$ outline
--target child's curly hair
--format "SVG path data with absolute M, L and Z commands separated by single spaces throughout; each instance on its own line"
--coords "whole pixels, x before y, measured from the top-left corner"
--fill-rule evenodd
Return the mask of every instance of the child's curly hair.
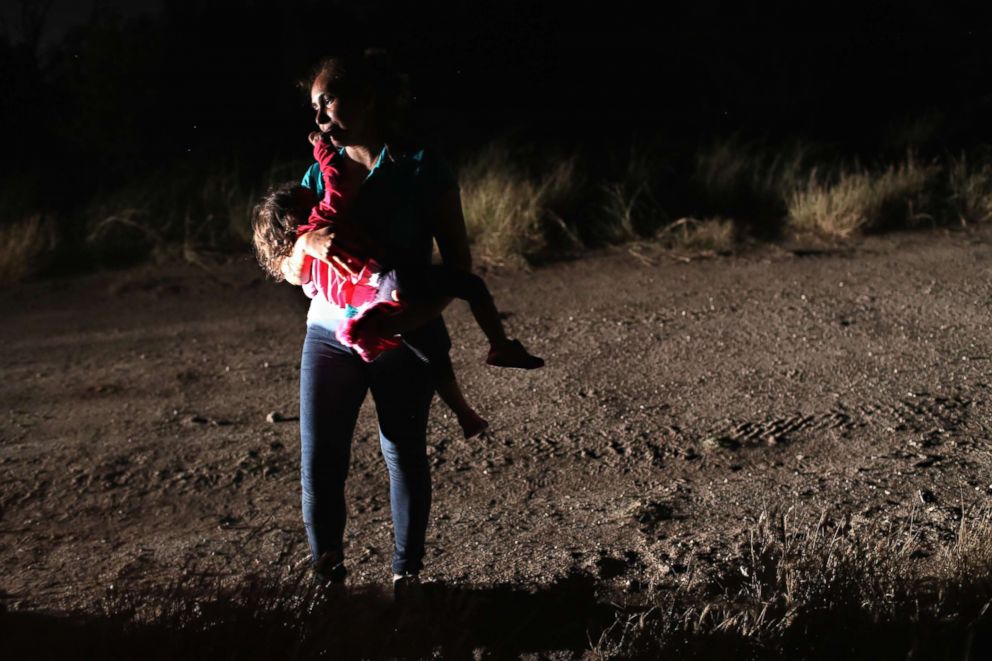
M 297 237 L 297 226 L 307 221 L 311 209 L 316 201 L 315 194 L 308 188 L 289 182 L 272 187 L 254 208 L 252 218 L 252 242 L 255 255 L 260 265 L 267 274 L 277 281 L 285 280 L 280 267 L 283 260 L 291 254 Z

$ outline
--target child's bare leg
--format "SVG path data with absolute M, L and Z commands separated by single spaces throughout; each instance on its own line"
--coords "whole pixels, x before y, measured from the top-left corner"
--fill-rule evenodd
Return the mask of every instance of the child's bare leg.
M 448 269 L 442 276 L 457 296 L 469 302 L 475 320 L 490 342 L 490 349 L 486 361 L 489 365 L 529 369 L 543 367 L 545 362 L 541 358 L 531 355 L 519 341 L 508 338 L 491 294 L 483 279 L 474 274 Z
M 472 313 L 478 325 L 494 348 L 504 346 L 510 341 L 507 336 L 495 304 L 491 296 L 473 297 L 469 302 Z
M 488 422 L 481 417 L 466 401 L 457 382 L 453 377 L 436 381 L 435 386 L 438 395 L 455 414 L 466 438 L 470 438 L 484 431 L 488 426 Z

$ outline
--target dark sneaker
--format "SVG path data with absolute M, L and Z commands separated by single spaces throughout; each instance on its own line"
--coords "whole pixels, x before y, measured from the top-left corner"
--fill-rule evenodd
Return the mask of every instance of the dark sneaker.
M 545 363 L 543 359 L 529 354 L 519 340 L 510 340 L 505 344 L 499 347 L 492 347 L 487 355 L 486 364 L 494 366 L 527 369 L 535 369 L 543 367 Z
M 418 574 L 414 573 L 394 573 L 392 581 L 393 585 L 394 599 L 396 603 L 408 604 L 419 599 L 421 592 L 421 582 Z
M 334 584 L 344 585 L 347 574 L 347 570 L 344 564 L 342 553 L 329 551 L 325 553 L 313 564 L 312 568 L 313 580 L 316 585 L 323 586 Z

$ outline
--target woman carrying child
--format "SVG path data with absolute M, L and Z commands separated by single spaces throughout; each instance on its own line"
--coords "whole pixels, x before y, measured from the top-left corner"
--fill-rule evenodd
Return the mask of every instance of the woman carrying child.
M 375 54 L 325 59 L 315 70 L 308 87 L 319 133 L 311 136 L 318 160 L 302 180 L 303 188 L 282 187 L 271 193 L 256 209 L 255 242 L 260 261 L 272 274 L 304 287 L 311 299 L 301 363 L 300 402 L 302 508 L 317 581 L 343 582 L 345 575 L 343 539 L 346 515 L 344 488 L 349 464 L 351 439 L 362 402 L 371 389 L 378 417 L 380 444 L 389 471 L 394 540 L 392 567 L 394 583 L 416 581 L 422 565 L 431 494 L 425 435 L 429 409 L 435 387 L 457 414 L 467 437 L 483 430 L 486 424 L 463 400 L 446 355 L 451 345 L 439 311 L 454 297 L 466 298 L 491 343 L 489 364 L 533 368 L 544 364 L 506 337 L 484 283 L 470 273 L 471 261 L 457 184 L 449 168 L 430 151 L 393 139 L 392 125 L 400 89 L 398 77 Z M 432 242 L 436 241 L 443 264 L 431 267 Z

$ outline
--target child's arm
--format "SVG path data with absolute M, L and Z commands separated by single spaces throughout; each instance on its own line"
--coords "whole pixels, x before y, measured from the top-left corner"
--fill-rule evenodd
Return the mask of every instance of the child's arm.
M 309 134 L 309 140 L 313 147 L 313 155 L 320 168 L 324 191 L 324 195 L 319 204 L 319 208 L 325 221 L 333 222 L 333 217 L 337 212 L 334 199 L 341 196 L 337 186 L 338 171 L 332 164 L 335 151 L 331 144 L 325 139 L 321 133 L 316 131 Z
M 366 259 L 371 258 L 381 261 L 379 256 L 367 234 L 355 225 L 340 224 L 335 199 L 341 197 L 338 184 L 339 171 L 333 166 L 333 159 L 336 152 L 328 140 L 319 131 L 309 133 L 309 140 L 313 147 L 313 155 L 320 168 L 324 191 L 324 196 L 312 213 L 310 220 L 311 224 L 329 227 L 334 231 L 341 230 L 336 239 L 333 253 L 337 255 L 338 264 L 354 274 L 360 271 Z M 332 258 L 329 252 L 327 259 Z

